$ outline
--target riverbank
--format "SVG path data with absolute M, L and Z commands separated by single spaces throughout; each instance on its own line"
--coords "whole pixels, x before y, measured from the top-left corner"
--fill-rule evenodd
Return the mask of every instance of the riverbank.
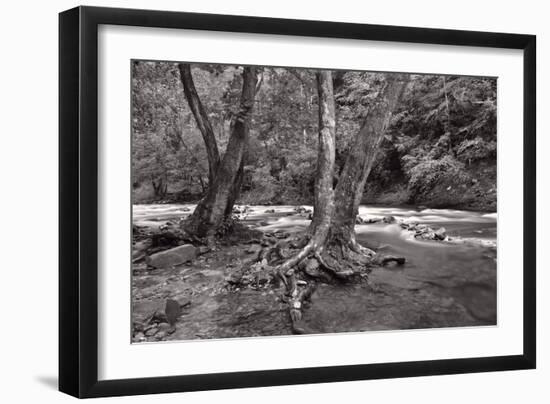
M 407 257 L 404 266 L 374 267 L 365 284 L 319 284 L 303 312 L 306 333 L 352 332 L 420 328 L 456 327 L 496 324 L 496 214 L 445 209 L 421 209 L 362 206 L 359 212 L 362 220 L 375 222 L 356 225 L 357 241 L 382 253 Z M 261 273 L 242 273 L 255 260 L 262 247 L 256 239 L 216 245 L 214 250 L 190 246 L 193 251 L 188 260 L 165 268 L 152 268 L 151 261 L 137 255 L 133 267 L 132 286 L 133 342 L 292 334 L 287 304 L 280 297 L 284 294 Z M 258 233 L 279 239 L 304 230 L 309 223 L 308 214 L 310 207 L 298 209 L 294 206 L 249 206 L 238 213 L 242 223 Z M 159 229 L 181 220 L 192 212 L 194 205 L 160 204 L 133 206 L 134 224 L 141 229 Z M 416 237 L 405 224 L 424 223 L 431 229 L 444 227 L 448 237 L 465 241 L 458 243 L 431 241 Z M 174 328 L 170 327 L 162 316 L 167 299 L 178 301 L 181 310 Z M 146 236 L 133 245 L 136 252 L 138 243 L 148 242 Z M 395 223 L 376 219 L 392 216 Z M 469 242 L 482 239 L 485 243 Z

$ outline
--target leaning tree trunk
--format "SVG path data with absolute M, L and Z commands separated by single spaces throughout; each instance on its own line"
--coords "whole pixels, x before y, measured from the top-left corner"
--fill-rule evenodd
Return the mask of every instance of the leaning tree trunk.
M 200 237 L 205 237 L 210 240 L 214 237 L 226 218 L 230 215 L 242 180 L 242 166 L 249 135 L 249 129 L 256 90 L 257 76 L 255 67 L 245 67 L 243 71 L 243 86 L 241 95 L 239 111 L 236 115 L 227 147 L 223 157 L 217 166 L 205 197 L 200 201 L 195 210 L 185 223 L 184 227 L 187 232 Z
M 335 211 L 331 228 L 331 242 L 336 242 L 350 248 L 357 253 L 366 252 L 355 242 L 355 224 L 366 181 L 370 172 L 382 139 L 389 124 L 394 110 L 403 93 L 405 88 L 409 81 L 408 75 L 392 74 L 387 79 L 385 86 L 380 93 L 378 101 L 370 109 L 360 130 L 356 135 L 339 178 L 336 189 Z
M 220 159 L 215 135 L 207 113 L 202 103 L 195 87 L 191 71 L 191 66 L 187 63 L 179 63 L 178 66 L 180 73 L 180 78 L 188 104 L 194 116 L 196 124 L 202 135 L 206 149 L 209 169 L 209 184 L 213 183 L 214 178 Z

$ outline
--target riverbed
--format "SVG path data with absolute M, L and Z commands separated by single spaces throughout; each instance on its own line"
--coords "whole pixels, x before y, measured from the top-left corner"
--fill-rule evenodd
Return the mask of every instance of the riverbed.
M 406 257 L 404 266 L 394 266 L 372 269 L 367 285 L 320 285 L 302 315 L 307 333 L 326 333 L 446 327 L 487 326 L 497 324 L 497 257 L 496 253 L 497 213 L 478 212 L 444 209 L 421 209 L 410 207 L 360 206 L 359 215 L 365 220 L 394 216 L 397 222 L 425 224 L 436 229 L 444 226 L 449 241 L 430 241 L 416 239 L 413 233 L 404 229 L 397 223 L 357 224 L 356 229 L 358 242 L 381 253 Z M 224 287 L 226 278 L 246 257 L 245 246 L 203 255 L 195 262 L 168 270 L 134 271 L 133 282 L 133 313 L 136 318 L 155 307 L 161 307 L 167 297 L 189 301 L 177 323 L 176 332 L 166 337 L 167 340 L 261 336 L 290 334 L 291 330 L 287 307 L 275 290 L 258 291 L 246 289 L 229 291 Z M 309 224 L 308 213 L 297 213 L 294 206 L 249 206 L 238 215 L 242 223 L 264 232 L 282 231 L 290 233 L 303 231 Z M 134 224 L 141 226 L 158 227 L 169 221 L 175 223 L 183 219 L 193 211 L 195 205 L 175 204 L 133 205 Z

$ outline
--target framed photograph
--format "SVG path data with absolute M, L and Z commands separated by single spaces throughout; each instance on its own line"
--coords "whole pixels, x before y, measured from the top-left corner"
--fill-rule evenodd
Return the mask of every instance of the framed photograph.
M 535 191 L 535 36 L 525 35 L 143 10 L 79 7 L 59 14 L 60 149 L 59 389 L 78 398 L 357 380 L 535 368 L 536 360 Z

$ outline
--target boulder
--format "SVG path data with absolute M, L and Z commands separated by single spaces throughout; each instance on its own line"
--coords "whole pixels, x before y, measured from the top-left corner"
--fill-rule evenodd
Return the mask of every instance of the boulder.
M 182 311 L 179 302 L 172 299 L 167 299 L 166 301 L 165 312 L 166 317 L 169 325 L 173 327 L 175 324 L 179 316 L 181 315 Z
M 148 239 L 140 241 L 134 243 L 132 247 L 132 262 L 136 262 L 141 260 L 146 257 L 146 253 L 148 248 L 151 247 L 151 241 Z
M 156 253 L 147 258 L 147 264 L 155 268 L 167 268 L 185 263 L 191 261 L 196 258 L 197 254 L 197 249 L 192 245 L 186 244 L 167 250 Z
M 294 208 L 294 212 L 301 214 L 302 213 L 312 213 L 312 210 L 304 207 L 302 206 L 298 206 Z
M 202 255 L 207 253 L 211 251 L 212 249 L 210 247 L 206 246 L 201 246 L 197 248 L 197 253 L 198 255 Z
M 146 331 L 144 335 L 148 337 L 152 337 L 153 336 L 158 332 L 158 328 L 154 327 L 152 327 L 147 330 Z
M 169 323 L 163 322 L 159 324 L 158 325 L 158 330 L 161 332 L 167 332 L 171 330 L 172 328 L 172 327 Z
M 445 240 L 446 236 L 446 229 L 443 227 L 440 228 L 434 232 L 435 239 L 440 240 Z
M 252 244 L 246 249 L 246 253 L 249 254 L 257 254 L 263 250 L 262 246 L 258 244 Z

